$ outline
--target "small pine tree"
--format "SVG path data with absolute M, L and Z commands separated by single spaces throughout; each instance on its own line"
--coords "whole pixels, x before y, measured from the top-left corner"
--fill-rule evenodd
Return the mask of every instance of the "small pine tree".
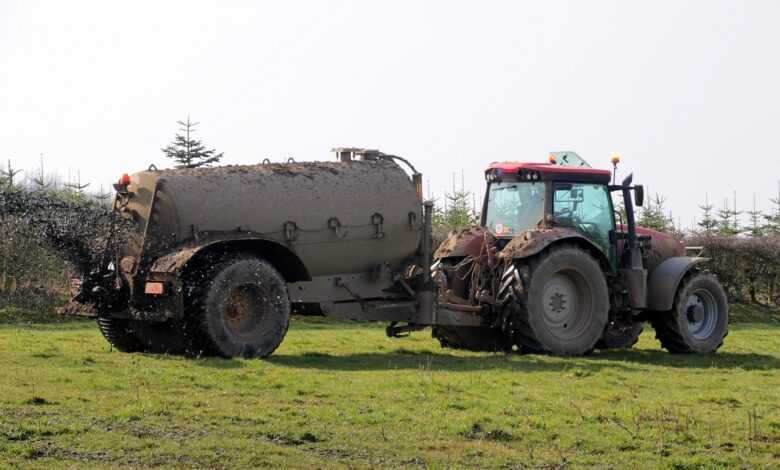
M 45 191 L 49 189 L 52 183 L 48 179 L 45 174 L 44 168 L 43 157 L 41 153 L 40 160 L 40 166 L 39 171 L 32 179 L 35 191 Z
M 4 170 L 0 169 L 0 182 L 4 186 L 8 188 L 15 188 L 15 177 L 23 171 L 21 170 L 17 170 L 12 167 L 10 159 L 8 159 L 7 164 L 7 169 Z
M 670 227 L 670 223 L 665 211 L 665 198 L 657 193 L 655 196 L 650 198 L 642 209 L 639 219 L 637 222 L 638 225 L 643 227 L 665 232 L 669 231 Z
M 92 197 L 97 200 L 99 204 L 106 206 L 110 204 L 110 200 L 112 196 L 111 192 L 105 190 L 103 185 L 101 185 L 98 192 L 94 193 Z
M 704 205 L 700 205 L 699 207 L 702 211 L 703 214 L 702 219 L 697 225 L 701 228 L 705 235 L 709 235 L 713 233 L 717 228 L 718 224 L 714 218 L 712 214 L 714 206 L 710 203 L 708 198 L 708 194 L 705 194 L 705 201 Z
M 717 230 L 719 234 L 727 237 L 736 236 L 739 232 L 736 222 L 736 212 L 729 207 L 727 198 L 724 202 L 723 208 L 718 210 L 718 215 Z
M 460 189 L 451 193 L 446 194 L 447 208 L 444 214 L 444 224 L 452 228 L 462 228 L 467 227 L 474 223 L 475 219 L 472 207 L 472 196 L 471 192 L 464 189 Z
M 215 149 L 206 149 L 202 142 L 191 138 L 191 134 L 196 130 L 194 129 L 199 123 L 190 121 L 190 117 L 188 116 L 186 122 L 180 121 L 176 121 L 180 126 L 179 133 L 175 134 L 174 141 L 166 147 L 161 149 L 163 153 L 177 163 L 176 168 L 195 168 L 204 166 L 208 166 L 214 163 L 218 163 L 223 157 L 223 153 L 217 154 Z
M 750 219 L 751 227 L 745 232 L 753 237 L 759 237 L 763 236 L 765 231 L 763 226 L 760 223 L 763 217 L 763 214 L 761 210 L 757 208 L 756 199 L 755 193 L 753 196 L 753 209 L 749 211 L 746 211 Z
M 766 232 L 775 236 L 780 236 L 780 182 L 778 182 L 778 197 L 775 199 L 770 199 L 770 200 L 774 206 L 770 213 L 764 215 L 766 222 L 764 227 Z
M 82 195 L 86 189 L 90 186 L 90 183 L 81 184 L 80 173 L 78 171 L 76 181 L 70 181 L 64 184 L 65 188 L 77 194 Z

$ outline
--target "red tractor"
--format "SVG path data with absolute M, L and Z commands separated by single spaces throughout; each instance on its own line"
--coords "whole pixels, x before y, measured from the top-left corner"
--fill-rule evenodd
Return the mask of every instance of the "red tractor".
M 550 163 L 493 162 L 485 173 L 487 184 L 480 225 L 449 235 L 434 254 L 433 276 L 439 287 L 439 305 L 454 310 L 478 309 L 490 321 L 482 326 L 434 326 L 433 333 L 443 346 L 475 350 L 515 350 L 577 356 L 596 349 L 629 348 L 637 341 L 645 322 L 651 323 L 662 346 L 672 353 L 712 353 L 721 346 L 729 326 L 727 296 L 715 276 L 704 269 L 706 258 L 685 256 L 685 246 L 670 235 L 636 226 L 634 206 L 643 206 L 644 193 L 642 185 L 632 185 L 631 174 L 619 185 L 611 184 L 611 171 L 591 168 L 573 152 L 551 153 Z M 618 212 L 612 195 L 621 193 L 625 211 Z

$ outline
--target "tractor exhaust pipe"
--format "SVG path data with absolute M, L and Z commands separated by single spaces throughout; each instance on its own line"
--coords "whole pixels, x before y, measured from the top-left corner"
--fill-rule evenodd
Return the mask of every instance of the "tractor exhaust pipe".
M 629 174 L 622 182 L 622 192 L 626 214 L 628 234 L 627 233 L 628 256 L 628 260 L 623 262 L 628 266 L 623 266 L 620 270 L 623 277 L 627 284 L 630 298 L 631 307 L 635 309 L 642 309 L 647 307 L 647 272 L 643 264 L 641 253 L 638 243 L 634 205 L 631 193 L 633 174 Z M 637 205 L 643 204 L 643 188 L 639 186 L 634 188 L 637 196 Z
M 626 214 L 627 221 L 628 237 L 627 241 L 630 255 L 629 268 L 642 268 L 641 254 L 638 249 L 637 241 L 636 224 L 634 208 L 631 192 L 631 186 L 633 178 L 632 172 L 622 181 L 622 192 Z

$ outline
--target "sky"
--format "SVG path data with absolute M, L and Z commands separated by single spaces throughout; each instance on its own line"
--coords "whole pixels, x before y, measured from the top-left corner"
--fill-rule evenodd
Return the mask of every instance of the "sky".
M 43 154 L 44 170 L 106 187 L 123 173 L 170 165 L 159 149 L 171 141 L 179 119 L 199 121 L 197 137 L 224 154 L 224 164 L 256 164 L 264 159 L 331 160 L 333 146 L 371 147 L 410 159 L 424 175 L 428 193 L 440 197 L 455 181 L 483 197 L 485 168 L 492 161 L 545 161 L 549 151 L 574 150 L 596 167 L 608 168 L 611 152 L 622 154 L 619 178 L 631 171 L 650 194 L 661 193 L 677 221 L 690 227 L 706 196 L 719 207 L 736 195 L 739 209 L 752 209 L 754 194 L 760 208 L 770 208 L 769 198 L 778 197 L 780 113 L 780 1 L 482 1 L 283 1 L 49 2 L 0 0 L 0 163 L 9 159 L 32 176 Z

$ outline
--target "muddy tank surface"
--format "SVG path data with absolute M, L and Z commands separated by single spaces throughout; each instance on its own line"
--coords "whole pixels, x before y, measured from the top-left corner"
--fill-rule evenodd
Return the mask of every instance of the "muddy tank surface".
M 125 253 L 130 256 L 159 257 L 180 246 L 227 238 L 260 238 L 277 242 L 296 252 L 310 277 L 333 273 L 365 271 L 378 264 L 398 265 L 416 251 L 420 242 L 421 206 L 412 180 L 395 162 L 386 160 L 354 160 L 345 162 L 322 162 L 254 165 L 198 169 L 183 169 L 141 172 L 131 176 L 127 190 L 132 196 L 122 211 L 132 215 L 145 237 Z

